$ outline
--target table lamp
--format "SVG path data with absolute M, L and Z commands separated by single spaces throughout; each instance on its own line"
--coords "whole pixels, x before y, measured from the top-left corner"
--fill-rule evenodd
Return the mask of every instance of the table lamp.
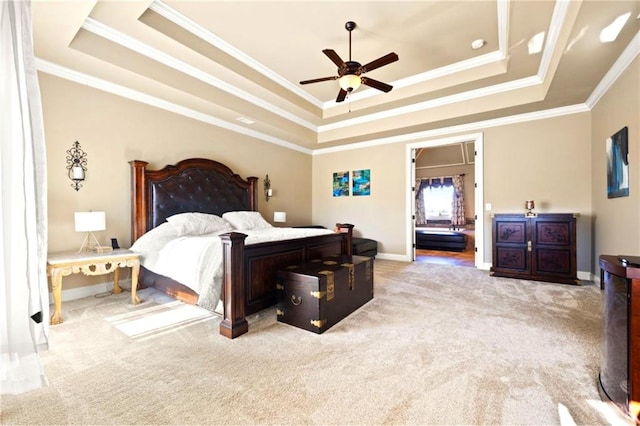
M 102 251 L 102 248 L 93 233 L 95 231 L 101 231 L 106 229 L 106 221 L 105 212 L 75 212 L 75 232 L 88 232 L 78 252 L 79 253 L 86 251 Z

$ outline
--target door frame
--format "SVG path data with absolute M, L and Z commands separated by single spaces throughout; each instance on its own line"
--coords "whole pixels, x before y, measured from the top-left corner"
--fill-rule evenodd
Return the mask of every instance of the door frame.
M 475 158 L 474 162 L 475 196 L 475 259 L 474 264 L 476 268 L 487 269 L 484 260 L 484 220 L 483 177 L 483 133 L 479 132 L 438 139 L 428 140 L 411 143 L 406 145 L 406 186 L 407 190 L 406 205 L 406 211 L 409 212 L 406 219 L 406 253 L 411 254 L 407 257 L 413 262 L 415 258 L 415 165 L 413 161 L 416 149 L 433 147 L 465 142 L 474 142 Z

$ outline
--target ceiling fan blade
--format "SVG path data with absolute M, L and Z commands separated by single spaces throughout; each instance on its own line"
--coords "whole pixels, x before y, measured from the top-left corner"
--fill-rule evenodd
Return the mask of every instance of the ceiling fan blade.
M 324 49 L 323 52 L 330 60 L 340 68 L 341 67 L 346 67 L 346 64 L 334 50 L 330 49 Z
M 361 79 L 362 84 L 369 86 L 382 91 L 384 92 L 388 92 L 392 90 L 393 86 L 370 78 L 362 76 Z
M 336 99 L 336 102 L 340 102 L 344 101 L 346 97 L 348 92 L 346 90 L 340 89 L 339 93 Z
M 386 55 L 368 63 L 361 67 L 363 73 L 368 72 L 386 65 L 393 62 L 397 61 L 399 58 L 396 53 L 390 53 Z
M 339 79 L 338 78 L 338 76 L 334 76 L 330 77 L 326 77 L 308 80 L 302 81 L 301 80 L 300 84 L 308 84 L 326 81 Z

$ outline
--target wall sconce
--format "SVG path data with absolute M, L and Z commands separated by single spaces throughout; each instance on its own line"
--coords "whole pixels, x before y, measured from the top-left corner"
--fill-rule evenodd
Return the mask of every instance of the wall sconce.
M 286 212 L 276 212 L 278 211 L 274 212 L 274 217 L 273 221 L 277 223 L 282 223 L 286 222 L 287 218 L 286 217 Z
M 85 175 L 87 162 L 86 153 L 82 150 L 78 141 L 76 141 L 69 150 L 66 151 L 67 156 L 66 158 L 68 174 L 69 178 L 74 182 L 70 185 L 77 191 L 82 187 L 81 182 L 85 181 Z
M 75 212 L 74 216 L 75 232 L 88 232 L 78 252 L 79 253 L 86 251 L 96 251 L 100 252 L 103 251 L 93 232 L 96 231 L 101 231 L 106 229 L 106 217 L 105 212 L 93 212 Z
M 264 181 L 264 188 L 265 198 L 268 203 L 269 199 L 273 196 L 273 191 L 271 187 L 271 185 L 268 174 L 267 174 Z
M 525 213 L 525 217 L 535 217 L 538 215 L 537 214 L 532 212 L 532 211 L 535 207 L 535 203 L 534 200 L 529 200 L 525 201 L 525 207 L 528 211 Z

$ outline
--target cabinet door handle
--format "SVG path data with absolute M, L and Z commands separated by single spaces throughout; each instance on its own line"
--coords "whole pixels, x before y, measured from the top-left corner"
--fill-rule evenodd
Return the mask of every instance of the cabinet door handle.
M 532 250 L 532 245 L 531 241 L 528 241 L 527 244 L 527 249 L 530 253 Z

